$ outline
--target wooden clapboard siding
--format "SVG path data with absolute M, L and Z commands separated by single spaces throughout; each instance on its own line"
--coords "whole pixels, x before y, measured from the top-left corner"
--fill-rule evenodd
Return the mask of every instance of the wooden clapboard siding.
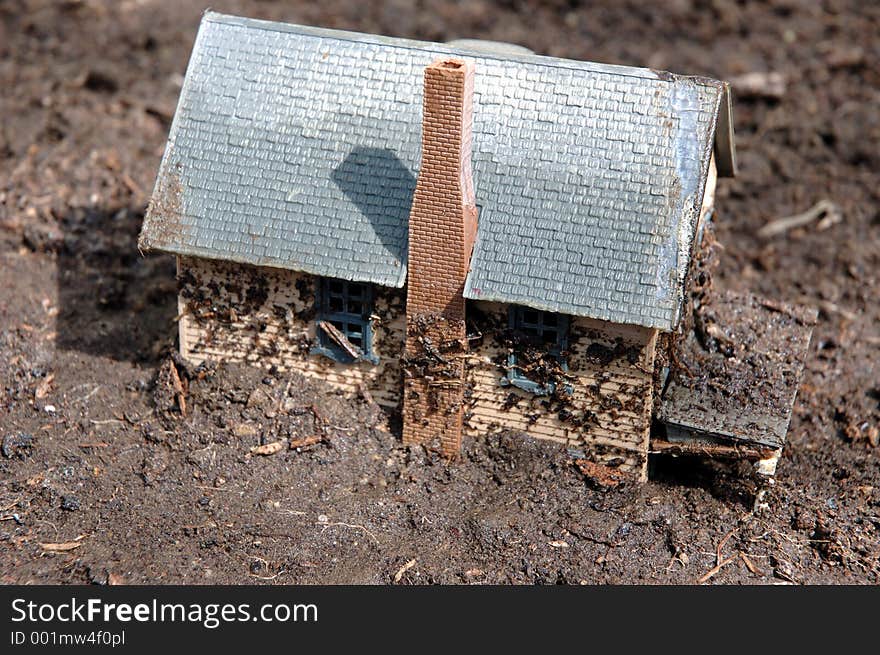
M 197 363 L 209 358 L 300 372 L 353 396 L 362 384 L 382 406 L 399 407 L 402 386 L 400 362 L 405 342 L 405 315 L 403 291 L 376 287 L 373 349 L 380 358 L 378 366 L 367 362 L 345 365 L 310 353 L 316 330 L 314 318 L 315 285 L 313 277 L 284 270 L 191 258 L 179 259 L 180 292 L 180 342 L 183 355 Z M 478 438 L 493 430 L 515 430 L 580 449 L 598 462 L 615 464 L 640 478 L 645 477 L 653 394 L 652 379 L 657 330 L 571 317 L 568 366 L 573 380 L 569 406 L 577 412 L 592 411 L 593 419 L 579 426 L 543 404 L 546 399 L 501 384 L 503 352 L 487 329 L 481 342 L 467 356 L 465 417 L 465 433 Z M 472 305 L 498 326 L 507 326 L 507 305 L 477 301 Z M 590 347 L 617 353 L 605 362 Z M 509 394 L 519 400 L 508 407 Z
M 499 384 L 505 373 L 500 364 L 505 358 L 502 345 L 490 333 L 507 324 L 508 305 L 475 301 L 479 315 L 489 318 L 479 328 L 482 334 L 481 343 L 474 347 L 468 360 L 467 382 L 469 387 L 466 428 L 467 433 L 476 437 L 493 430 L 517 430 L 537 438 L 553 440 L 585 451 L 598 462 L 619 464 L 619 468 L 645 479 L 649 435 L 653 398 L 653 368 L 657 330 L 618 325 L 571 316 L 568 366 L 572 379 L 572 393 L 564 408 L 576 413 L 593 412 L 594 418 L 580 426 L 560 413 L 560 407 L 546 407 L 547 398 Z M 596 350 L 607 355 L 604 360 L 596 355 Z M 518 401 L 510 404 L 511 395 Z
M 376 286 L 373 328 L 373 349 L 380 359 L 378 365 L 365 362 L 342 364 L 309 352 L 316 336 L 314 319 L 315 285 L 311 276 L 286 270 L 193 258 L 178 258 L 180 284 L 180 348 L 184 357 L 197 363 L 209 358 L 222 361 L 245 362 L 267 368 L 274 366 L 283 371 L 290 370 L 315 378 L 352 396 L 362 384 L 380 405 L 395 407 L 399 404 L 401 383 L 400 360 L 405 336 L 405 320 L 402 291 Z

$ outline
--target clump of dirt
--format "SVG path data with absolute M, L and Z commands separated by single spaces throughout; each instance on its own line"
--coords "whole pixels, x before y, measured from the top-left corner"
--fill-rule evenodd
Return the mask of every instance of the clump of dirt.
M 0 452 L 6 459 L 17 458 L 24 459 L 30 456 L 34 445 L 34 437 L 26 433 L 8 433 L 2 436 L 2 446 L 0 446 Z
M 566 371 L 564 364 L 569 352 L 561 350 L 556 352 L 538 339 L 528 334 L 507 328 L 496 335 L 501 353 L 496 359 L 496 364 L 501 371 L 508 375 L 512 373 L 524 377 L 544 391 L 541 395 L 557 396 L 566 395 L 566 387 L 572 383 L 573 379 Z
M 445 381 L 461 381 L 463 370 L 463 360 L 465 349 L 462 337 L 465 327 L 463 322 L 449 319 L 439 315 L 425 314 L 418 314 L 410 317 L 407 326 L 407 340 L 411 344 L 403 358 L 403 364 L 408 377 L 427 380 L 441 385 Z

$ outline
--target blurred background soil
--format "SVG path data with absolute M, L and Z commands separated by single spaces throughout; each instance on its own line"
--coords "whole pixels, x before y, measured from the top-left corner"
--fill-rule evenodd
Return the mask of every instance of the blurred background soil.
M 462 461 L 450 465 L 389 435 L 384 415 L 366 400 L 348 401 L 302 379 L 235 367 L 188 372 L 187 417 L 176 414 L 156 375 L 176 339 L 174 260 L 137 253 L 136 238 L 159 163 L 203 4 L 176 0 L 3 0 L 0 9 L 0 553 L 0 581 L 7 583 L 583 583 L 877 583 L 880 570 L 880 387 L 877 364 L 880 347 L 880 111 L 880 4 L 852 0 L 585 2 L 575 0 L 288 2 L 212 0 L 213 10 L 270 19 L 433 40 L 474 37 L 521 43 L 542 54 L 642 66 L 733 80 L 740 176 L 719 183 L 716 218 L 723 254 L 715 285 L 816 306 L 820 314 L 776 484 L 755 507 L 753 482 L 724 467 L 678 460 L 660 463 L 650 484 L 595 490 L 556 447 L 506 435 L 470 443 Z M 803 212 L 824 201 L 814 220 L 769 237 L 758 233 L 769 221 Z M 317 436 L 322 442 L 261 456 L 253 447 Z

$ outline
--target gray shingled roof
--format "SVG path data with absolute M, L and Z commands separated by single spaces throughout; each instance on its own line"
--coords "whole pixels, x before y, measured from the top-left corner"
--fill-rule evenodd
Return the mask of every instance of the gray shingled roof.
M 473 169 L 480 215 L 477 241 L 465 290 L 467 298 L 519 303 L 541 309 L 666 329 L 674 327 L 709 160 L 717 113 L 725 92 L 722 83 L 638 69 L 535 56 L 503 56 L 459 50 L 442 45 L 266 22 L 206 13 L 200 28 L 141 238 L 141 248 L 292 269 L 314 274 L 400 287 L 405 283 L 409 211 L 420 157 L 423 69 L 439 55 L 471 57 L 476 63 Z

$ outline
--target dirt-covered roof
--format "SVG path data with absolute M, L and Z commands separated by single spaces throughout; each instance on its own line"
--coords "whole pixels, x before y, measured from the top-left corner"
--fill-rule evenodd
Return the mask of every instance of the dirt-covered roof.
M 781 448 L 784 444 L 816 317 L 816 310 L 774 302 L 748 294 L 725 293 L 713 297 L 709 305 L 701 310 L 697 328 L 676 346 L 670 382 L 664 393 L 658 418 L 664 423 L 699 438 L 721 439 Z

